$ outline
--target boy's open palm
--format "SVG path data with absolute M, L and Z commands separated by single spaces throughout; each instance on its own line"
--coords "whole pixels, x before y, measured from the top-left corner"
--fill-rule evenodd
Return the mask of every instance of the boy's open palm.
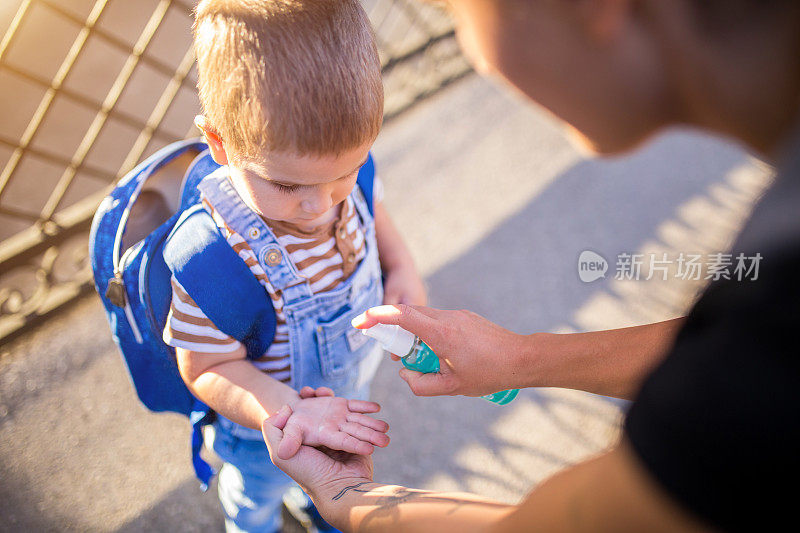
M 283 429 L 283 435 L 277 451 L 278 457 L 285 460 L 294 456 L 302 445 L 315 447 L 324 446 L 333 450 L 339 450 L 354 454 L 369 455 L 374 451 L 374 446 L 385 447 L 389 442 L 389 437 L 385 434 L 389 425 L 384 421 L 369 416 L 365 413 L 374 413 L 380 411 L 380 406 L 374 402 L 326 396 L 301 398 L 290 407 L 285 405 L 281 411 L 288 409 L 292 410 Z

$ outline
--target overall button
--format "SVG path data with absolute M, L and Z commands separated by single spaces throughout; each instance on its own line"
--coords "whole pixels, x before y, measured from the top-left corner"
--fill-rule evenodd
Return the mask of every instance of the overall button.
M 345 239 L 347 236 L 347 232 L 346 228 L 341 228 L 339 231 L 339 236 L 341 239 Z
M 346 260 L 348 264 L 353 264 L 356 258 L 356 257 L 355 253 L 350 253 L 349 255 L 348 253 Z
M 252 239 L 258 239 L 260 235 L 260 230 L 256 227 L 250 227 L 248 231 L 248 236 Z
M 273 267 L 279 265 L 282 261 L 282 254 L 280 250 L 276 248 L 271 248 L 266 251 L 264 255 L 264 262 L 269 266 Z

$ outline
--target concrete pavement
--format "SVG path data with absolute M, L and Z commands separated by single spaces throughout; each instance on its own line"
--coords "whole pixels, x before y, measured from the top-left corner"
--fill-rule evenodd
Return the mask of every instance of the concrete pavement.
M 632 325 L 676 316 L 686 310 L 703 281 L 614 279 L 614 259 L 620 252 L 667 254 L 721 250 L 744 220 L 751 204 L 769 180 L 769 171 L 731 144 L 686 131 L 661 136 L 632 157 L 589 161 L 572 147 L 549 116 L 488 82 L 473 76 L 461 81 L 388 125 L 374 148 L 379 171 L 386 184 L 386 204 L 409 244 L 429 287 L 432 306 L 471 309 L 520 333 L 539 331 L 576 331 Z M 199 493 L 188 459 L 188 427 L 179 416 L 149 414 L 138 404 L 112 341 L 98 299 L 89 297 L 27 337 L 0 349 L 0 531 L 216 531 L 223 527 L 214 492 Z M 372 393 L 391 426 L 392 446 L 375 454 L 376 479 L 423 488 L 472 491 L 513 503 L 550 473 L 609 447 L 617 439 L 624 402 L 573 391 L 554 389 L 525 390 L 511 405 L 502 408 L 474 398 L 415 398 L 396 374 L 398 364 L 386 361 L 379 370 Z M 605 279 L 583 284 L 577 276 L 577 258 L 583 249 L 598 252 L 611 264 Z

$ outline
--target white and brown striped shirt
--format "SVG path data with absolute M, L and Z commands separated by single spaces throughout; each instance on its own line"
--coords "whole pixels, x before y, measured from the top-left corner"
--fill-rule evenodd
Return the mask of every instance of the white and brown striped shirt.
M 316 294 L 332 290 L 349 277 L 366 254 L 365 234 L 353 201 L 349 196 L 341 205 L 339 216 L 329 223 L 309 232 L 283 222 L 266 221 L 280 243 L 286 250 L 301 276 L 308 279 L 312 292 Z M 217 354 L 229 353 L 241 347 L 240 342 L 219 330 L 173 277 L 172 281 L 173 293 L 171 306 L 163 336 L 168 345 L 202 353 Z M 204 206 L 209 211 L 231 246 L 246 263 L 271 298 L 276 312 L 276 335 L 266 353 L 252 361 L 254 365 L 277 380 L 288 382 L 290 378 L 289 338 L 281 292 L 273 287 L 251 248 L 241 236 L 232 230 L 209 202 L 203 199 Z M 381 201 L 382 193 L 381 183 L 375 178 L 375 202 Z

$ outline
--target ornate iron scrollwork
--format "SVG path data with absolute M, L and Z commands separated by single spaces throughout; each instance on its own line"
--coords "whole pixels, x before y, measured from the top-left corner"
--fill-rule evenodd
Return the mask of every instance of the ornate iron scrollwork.
M 78 6 L 59 0 L 30 0 L 21 3 L 7 29 L 0 28 L 0 74 L 9 76 L 40 96 L 18 93 L 1 96 L 30 103 L 31 115 L 27 124 L 20 124 L 15 135 L 0 127 L 0 322 L 0 342 L 14 336 L 91 287 L 86 240 L 91 216 L 108 187 L 151 151 L 176 139 L 175 130 L 165 126 L 173 116 L 189 117 L 182 121 L 185 136 L 195 135 L 190 123 L 198 104 L 186 95 L 194 95 L 195 75 L 192 68 L 194 62 L 188 39 L 193 0 L 163 0 L 153 8 L 137 3 L 123 3 L 141 20 L 139 37 L 127 40 L 105 25 L 115 18 L 106 12 L 123 4 L 100 0 Z M 436 6 L 410 0 L 362 0 L 376 31 L 386 87 L 386 120 L 390 120 L 418 101 L 470 71 L 455 42 L 452 20 Z M 48 73 L 37 67 L 37 51 L 14 48 L 28 40 L 15 38 L 27 32 L 46 33 L 48 29 L 35 26 L 45 19 L 80 29 L 72 42 L 63 44 L 63 62 Z M 54 116 L 59 117 L 65 102 L 95 116 L 71 155 L 65 152 L 60 136 L 47 131 Z M 111 70 L 109 87 L 104 97 L 76 88 L 97 85 L 100 73 L 81 64 L 97 42 L 122 57 L 118 73 Z M 142 114 L 125 107 L 126 89 L 139 75 L 162 80 L 163 90 Z M 185 43 L 165 43 L 158 31 L 168 14 L 174 19 L 182 16 L 186 23 Z M 30 179 L 40 183 L 40 176 L 30 174 L 31 162 L 38 168 L 57 173 L 48 186 L 27 188 L 32 199 L 13 197 L 9 191 Z M 115 128 L 119 136 L 133 131 L 133 136 L 114 144 L 123 151 L 110 172 L 109 163 L 104 157 L 103 132 Z M 120 292 L 114 280 L 107 290 Z M 79 75 L 88 79 L 75 83 Z M 32 61 L 19 61 L 25 55 Z

